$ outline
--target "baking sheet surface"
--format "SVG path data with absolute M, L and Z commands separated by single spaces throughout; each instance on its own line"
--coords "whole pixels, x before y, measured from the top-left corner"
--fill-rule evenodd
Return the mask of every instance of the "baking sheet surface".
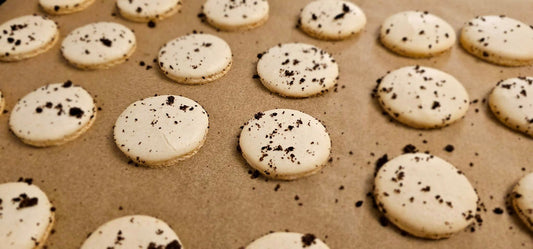
M 450 52 L 431 59 L 411 59 L 393 55 L 376 41 L 380 24 L 388 15 L 407 10 L 427 10 L 445 19 L 458 31 L 465 22 L 477 15 L 502 14 L 533 24 L 533 2 L 525 0 L 447 0 L 413 0 L 407 1 L 361 0 L 355 1 L 366 13 L 369 22 L 361 34 L 345 41 L 329 42 L 310 38 L 295 27 L 299 11 L 309 0 L 270 0 L 270 18 L 265 25 L 251 31 L 234 33 L 216 31 L 198 18 L 203 0 L 186 0 L 180 13 L 157 23 L 155 29 L 114 16 L 114 0 L 97 0 L 91 7 L 80 13 L 51 17 L 59 23 L 62 39 L 75 28 L 95 21 L 115 21 L 134 29 L 138 42 L 137 50 L 127 62 L 107 70 L 81 71 L 67 64 L 60 54 L 60 43 L 44 54 L 21 62 L 0 64 L 0 88 L 6 97 L 9 111 L 24 94 L 42 85 L 69 80 L 81 85 L 94 95 L 101 110 L 92 128 L 77 140 L 58 147 L 35 148 L 22 144 L 8 129 L 9 113 L 0 116 L 0 182 L 16 181 L 20 177 L 33 178 L 35 183 L 44 190 L 57 208 L 55 231 L 47 243 L 49 249 L 78 248 L 89 233 L 108 220 L 130 214 L 145 214 L 161 218 L 173 227 L 186 248 L 238 248 L 269 231 L 286 230 L 315 234 L 333 248 L 533 248 L 533 237 L 515 216 L 493 214 L 493 208 L 505 208 L 505 196 L 522 175 L 532 171 L 533 140 L 503 126 L 493 116 L 484 100 L 491 89 L 499 80 L 519 76 L 533 76 L 532 67 L 506 68 L 483 62 L 467 54 L 457 43 Z M 387 153 L 389 158 L 399 155 L 406 144 L 412 144 L 422 151 L 428 151 L 447 160 L 464 172 L 478 191 L 487 211 L 481 212 L 484 222 L 475 232 L 462 232 L 449 239 L 433 241 L 404 236 L 391 225 L 384 227 L 379 222 L 380 215 L 372 206 L 372 201 L 366 195 L 371 189 L 376 159 Z M 210 128 L 206 143 L 197 155 L 173 167 L 158 169 L 133 167 L 112 141 L 112 127 L 118 115 L 132 102 L 156 94 L 180 94 L 198 101 L 210 113 Z M 266 180 L 262 177 L 252 179 L 247 165 L 236 149 L 239 127 L 257 112 L 274 108 L 289 108 L 301 110 L 321 120 L 328 128 L 332 141 L 332 161 L 317 175 L 291 182 Z M 377 79 L 390 70 L 416 64 L 438 68 L 453 75 L 462 82 L 474 101 L 464 120 L 444 129 L 425 131 L 411 129 L 390 120 L 370 96 Z M 318 46 L 333 54 L 340 66 L 340 79 L 337 89 L 321 96 L 304 99 L 286 99 L 270 93 L 253 77 L 258 54 L 277 44 L 286 42 L 304 42 Z M 174 83 L 161 74 L 153 61 L 163 43 L 194 30 L 217 35 L 229 42 L 233 52 L 233 66 L 225 77 L 205 85 L 191 86 Z M 0 6 L 0 23 L 24 14 L 43 13 L 35 0 L 9 0 Z M 449 143 L 456 148 L 452 153 L 442 149 Z M 155 68 L 149 69 L 139 65 L 141 61 Z M 364 204 L 358 208 L 354 204 L 361 199 Z

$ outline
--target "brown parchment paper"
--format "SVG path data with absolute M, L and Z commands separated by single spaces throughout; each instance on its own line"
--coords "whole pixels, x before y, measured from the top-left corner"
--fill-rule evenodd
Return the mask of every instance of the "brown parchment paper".
M 445 19 L 458 31 L 465 22 L 476 15 L 503 14 L 533 24 L 533 3 L 528 0 L 447 0 L 404 0 L 400 1 L 368 0 L 355 1 L 366 13 L 369 22 L 361 34 L 345 41 L 329 42 L 310 38 L 295 27 L 300 10 L 309 0 L 270 0 L 270 18 L 265 25 L 247 32 L 218 32 L 197 18 L 203 0 L 186 0 L 180 13 L 157 23 L 153 29 L 144 24 L 127 21 L 114 13 L 114 0 L 97 0 L 91 7 L 80 13 L 51 17 L 60 24 L 61 39 L 77 27 L 94 21 L 115 21 L 134 29 L 138 42 L 138 48 L 129 61 L 108 70 L 83 71 L 70 66 L 61 56 L 59 43 L 46 53 L 31 59 L 14 63 L 0 63 L 0 87 L 7 100 L 7 109 L 11 110 L 19 98 L 41 85 L 69 80 L 81 85 L 93 94 L 101 110 L 92 128 L 77 140 L 58 147 L 34 148 L 21 143 L 8 129 L 9 113 L 0 116 L 0 182 L 16 181 L 20 177 L 34 178 L 34 183 L 44 190 L 57 208 L 55 232 L 48 240 L 48 249 L 78 248 L 90 232 L 111 219 L 130 214 L 146 214 L 161 218 L 173 227 L 186 248 L 238 248 L 269 231 L 286 230 L 315 234 L 333 248 L 533 248 L 533 237 L 516 216 L 494 214 L 492 210 L 497 207 L 505 209 L 505 196 L 521 176 L 533 170 L 533 140 L 507 128 L 496 120 L 482 101 L 499 80 L 517 76 L 533 75 L 532 67 L 506 68 L 483 62 L 467 54 L 457 43 L 450 52 L 432 59 L 409 59 L 389 53 L 376 39 L 380 23 L 391 14 L 406 10 L 427 10 Z M 428 151 L 447 160 L 464 172 L 478 191 L 488 211 L 481 212 L 484 222 L 475 232 L 462 232 L 449 239 L 433 241 L 404 236 L 393 226 L 381 227 L 379 215 L 366 195 L 371 189 L 375 161 L 385 153 L 392 157 L 399 155 L 406 144 L 412 144 L 422 151 Z M 129 165 L 127 159 L 116 147 L 112 139 L 112 127 L 118 115 L 132 102 L 156 94 L 180 94 L 198 101 L 210 113 L 210 128 L 206 143 L 197 155 L 171 168 L 151 169 Z M 292 108 L 306 112 L 323 121 L 332 137 L 332 162 L 317 175 L 290 182 L 250 178 L 249 168 L 236 149 L 239 127 L 255 113 L 274 108 Z M 416 64 L 434 67 L 452 74 L 462 82 L 476 104 L 472 104 L 465 119 L 445 129 L 425 131 L 411 129 L 389 120 L 370 96 L 376 80 L 390 70 Z M 306 99 L 286 99 L 270 93 L 253 77 L 258 54 L 277 44 L 287 42 L 303 42 L 316 45 L 332 53 L 341 67 L 338 91 Z M 229 42 L 233 52 L 233 66 L 226 76 L 209 84 L 194 86 L 177 84 L 164 77 L 152 62 L 163 43 L 194 30 L 215 34 Z M 0 23 L 24 14 L 43 13 L 36 0 L 9 0 L 0 6 Z M 155 68 L 149 70 L 138 65 L 141 60 Z M 451 154 L 443 149 L 449 143 L 456 148 Z M 359 199 L 365 201 L 359 209 L 354 206 Z

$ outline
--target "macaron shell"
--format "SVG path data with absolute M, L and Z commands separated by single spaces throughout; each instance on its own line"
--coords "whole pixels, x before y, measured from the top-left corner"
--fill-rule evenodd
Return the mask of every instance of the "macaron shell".
M 115 142 L 119 148 L 131 159 L 135 162 L 147 166 L 154 167 L 169 166 L 176 163 L 181 160 L 191 157 L 203 144 L 207 135 L 209 123 L 207 113 L 199 104 L 192 100 L 184 97 L 172 95 L 160 95 L 162 96 L 151 97 L 137 101 L 129 105 L 118 118 L 115 124 L 114 133 Z
M 178 249 L 183 248 L 181 243 L 175 232 L 163 221 L 149 216 L 141 215 L 126 216 L 112 220 L 104 224 L 91 233 L 82 245 L 80 249 L 110 248 L 117 249 L 150 248 L 157 248 Z
M 323 242 L 311 234 L 303 234 L 291 232 L 273 232 L 257 239 L 248 245 L 245 249 L 329 249 L 329 247 Z
M 261 173 L 271 178 L 290 180 L 310 175 L 320 170 L 326 163 L 329 158 L 331 147 L 331 141 L 326 129 L 318 120 L 311 116 L 299 111 L 288 109 L 274 109 L 267 111 L 258 113 L 244 125 L 240 137 L 239 143 L 243 156 L 250 165 Z
M 127 19 L 133 21 L 142 22 L 146 22 L 152 20 L 161 20 L 170 16 L 176 13 L 180 8 L 181 10 L 182 2 L 179 0 L 117 0 L 117 7 L 121 15 Z
M 469 96 L 462 84 L 451 75 L 433 68 L 417 66 L 408 66 L 392 71 L 382 78 L 376 89 L 378 101 L 382 107 L 391 117 L 404 124 L 415 128 L 426 129 L 444 127 L 451 124 L 464 117 L 469 107 Z
M 245 1 L 221 0 L 206 0 L 202 8 L 208 22 L 213 26 L 220 29 L 228 31 L 234 31 L 251 29 L 260 26 L 268 20 L 269 12 L 269 4 L 267 0 Z
M 505 16 L 479 16 L 467 22 L 462 29 L 460 41 L 465 50 L 479 58 L 499 65 L 508 66 L 519 66 L 530 65 L 533 61 L 533 27 L 522 22 Z
M 160 49 L 158 59 L 160 68 L 166 76 L 180 83 L 195 84 L 206 83 L 218 79 L 228 72 L 232 64 L 232 52 L 228 44 L 220 38 L 216 36 L 208 34 L 192 34 L 177 38 L 167 43 Z
M 22 98 L 14 107 L 11 112 L 9 123 L 11 131 L 24 142 L 28 144 L 41 147 L 46 146 L 59 145 L 72 140 L 79 136 L 91 126 L 96 116 L 96 108 L 92 96 L 80 86 L 74 85 L 70 82 L 60 83 L 49 84 L 39 88 L 31 92 Z
M 54 21 L 39 15 L 27 15 L 12 19 L 0 25 L 0 61 L 16 61 L 32 57 L 45 52 L 53 46 L 58 39 L 59 31 L 58 27 Z
M 93 4 L 95 0 L 39 0 L 40 5 L 46 12 L 50 14 L 55 15 L 69 14 L 81 11 Z
M 365 14 L 359 7 L 350 1 L 340 0 L 317 0 L 306 5 L 301 12 L 299 21 L 301 29 L 311 36 L 321 39 L 325 39 L 338 40 L 343 39 L 358 33 L 363 29 L 367 21 Z
M 533 136 L 533 77 L 521 77 L 503 80 L 498 83 L 489 96 L 489 106 L 496 117 L 503 123 L 510 128 L 524 133 Z
M 438 157 L 432 155 L 419 153 L 401 155 L 389 161 L 380 168 L 375 178 L 374 185 L 374 196 L 378 207 L 389 220 L 404 231 L 418 237 L 434 239 L 445 238 L 464 229 L 473 222 L 476 212 L 478 196 L 470 183 L 463 173 L 449 163 Z
M 511 196 L 514 209 L 515 209 L 518 215 L 521 219 L 532 232 L 533 230 L 533 173 L 530 173 L 522 178 L 514 188 Z
M 96 22 L 80 27 L 72 31 L 62 42 L 61 51 L 66 60 L 77 67 L 83 69 L 100 69 L 107 68 L 124 62 L 134 52 L 136 45 L 136 38 L 132 31 L 128 28 L 120 24 L 111 22 Z
M 326 92 L 335 85 L 339 76 L 339 68 L 334 58 L 327 52 L 315 46 L 302 43 L 286 43 L 270 48 L 267 52 L 262 55 L 257 64 L 257 71 L 263 85 L 271 91 L 283 96 L 297 98 L 303 98 L 321 94 Z
M 455 43 L 456 39 L 455 31 L 452 26 L 439 17 L 428 12 L 416 11 L 407 11 L 394 14 L 386 19 L 382 24 L 380 30 L 380 39 L 383 45 L 392 51 L 403 56 L 418 58 L 423 57 L 431 57 L 445 52 L 451 48 Z
M 0 184 L 0 200 L 4 200 L 0 204 L 2 217 L 0 220 L 0 245 L 6 249 L 39 249 L 43 247 L 46 240 L 54 223 L 54 214 L 52 205 L 44 192 L 34 185 L 30 185 L 24 182 L 13 182 L 9 183 Z

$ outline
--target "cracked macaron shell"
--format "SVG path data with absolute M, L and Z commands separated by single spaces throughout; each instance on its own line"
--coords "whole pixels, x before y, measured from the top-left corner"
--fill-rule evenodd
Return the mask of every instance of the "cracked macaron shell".
M 199 103 L 185 97 L 173 95 L 161 95 L 143 99 L 130 104 L 122 113 L 117 120 L 114 127 L 114 136 L 115 142 L 121 151 L 136 163 L 152 167 L 169 166 L 179 161 L 190 157 L 196 153 L 203 144 L 207 135 L 209 122 L 207 113 Z

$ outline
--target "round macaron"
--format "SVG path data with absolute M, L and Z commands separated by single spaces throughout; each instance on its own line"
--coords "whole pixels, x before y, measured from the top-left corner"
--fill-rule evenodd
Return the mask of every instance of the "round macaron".
M 247 1 L 223 0 L 206 0 L 202 8 L 203 10 L 203 14 L 208 23 L 218 29 L 228 31 L 239 31 L 252 29 L 262 25 L 268 20 L 269 12 L 269 5 L 267 0 L 251 0 Z
M 95 0 L 39 0 L 40 6 L 48 13 L 53 15 L 57 15 L 68 14 L 78 12 L 83 10 L 93 4 Z
M 417 58 L 430 57 L 441 54 L 449 50 L 455 44 L 456 38 L 455 31 L 452 26 L 439 17 L 424 11 L 408 11 L 395 14 L 387 18 L 381 25 L 379 38 L 382 44 L 390 50 L 400 55 L 410 57 Z
M 173 165 L 180 161 L 188 158 L 194 155 L 203 145 L 207 135 L 209 125 L 207 112 L 203 109 L 201 105 L 194 101 L 185 97 L 172 95 L 163 95 L 147 98 L 137 101 L 129 105 L 117 119 L 114 128 L 114 136 L 115 142 L 121 151 L 135 163 L 151 167 L 160 167 Z
M 120 24 L 111 22 L 98 22 L 85 25 L 74 30 L 63 40 L 61 47 L 61 51 L 66 60 L 75 66 L 81 69 L 105 69 L 124 62 L 132 55 L 136 47 L 136 39 L 132 30 Z
M 257 239 L 244 248 L 247 249 L 329 249 L 329 247 L 323 242 L 314 235 L 312 234 L 303 234 L 292 232 L 272 232 Z
M 102 225 L 89 235 L 80 248 L 81 249 L 109 248 L 120 249 L 135 249 L 139 248 L 156 249 L 181 249 L 183 247 L 176 233 L 163 221 L 149 216 L 141 215 L 131 215 L 112 220 Z
M 379 170 L 375 178 L 373 194 L 378 208 L 387 218 L 391 222 L 401 229 L 417 237 L 433 239 L 445 238 L 463 230 L 475 220 L 478 197 L 475 190 L 462 172 L 449 163 L 438 157 L 432 155 L 420 153 L 411 153 L 399 156 L 385 163 Z
M 29 182 L 12 182 L 8 183 L 0 184 L 0 211 L 1 216 L 0 221 L 0 244 L 2 248 L 13 249 L 42 249 L 51 231 L 55 221 L 54 208 L 45 193 L 39 188 Z
M 309 3 L 301 10 L 299 21 L 299 26 L 304 32 L 313 37 L 326 40 L 339 40 L 344 39 L 360 32 L 366 24 L 366 17 L 363 11 L 355 4 L 346 0 L 317 0 Z
M 533 77 L 519 77 L 517 78 L 512 78 L 500 81 L 492 91 L 489 96 L 489 105 L 491 110 L 498 119 L 507 126 L 513 129 L 524 133 L 533 136 Z
M 271 91 L 285 97 L 302 98 L 321 94 L 326 92 L 335 85 L 339 76 L 339 69 L 335 60 L 330 54 L 323 50 L 312 45 L 300 43 L 290 43 L 279 45 L 271 48 L 261 56 L 257 64 L 257 71 L 262 84 Z
M 502 15 L 498 16 L 479 16 L 467 22 L 462 29 L 460 40 L 461 44 L 466 51 L 479 58 L 486 61 L 505 66 L 523 66 L 533 64 L 533 27 L 522 22 Z
M 147 22 L 153 20 L 161 20 L 171 16 L 177 12 L 181 8 L 182 4 L 181 0 L 117 0 L 116 3 L 119 13 L 124 17 L 129 20 L 139 22 Z
M 75 139 L 89 129 L 92 125 L 96 116 L 96 109 L 94 101 L 91 95 L 84 89 L 80 86 L 72 84 L 72 82 L 49 84 L 41 87 L 22 97 L 12 109 L 9 121 L 10 130 L 25 143 L 33 146 L 42 147 L 60 145 Z
M 242 129 L 240 136 L 239 143 L 243 156 L 250 166 L 258 171 L 267 177 L 276 179 L 291 180 L 311 175 L 321 170 L 327 162 L 329 158 L 331 147 L 331 141 L 328 133 L 322 123 L 313 117 L 309 115 L 299 111 L 288 109 L 274 109 L 268 111 L 256 113 L 253 118 L 246 122 Z
M 36 56 L 47 51 L 54 46 L 58 39 L 59 35 L 59 30 L 56 23 L 46 17 L 38 15 L 26 15 L 6 21 L 0 25 L 0 61 L 17 61 Z
M 393 118 L 399 122 L 414 128 L 427 129 L 445 127 L 464 117 L 469 106 L 469 96 L 462 84 L 452 76 L 439 70 L 427 67 L 417 66 L 408 66 L 393 71 L 384 76 L 380 81 L 376 89 L 376 95 L 379 103 L 386 112 Z
M 223 40 L 216 36 L 208 34 L 191 34 L 180 37 L 168 42 L 160 49 L 158 60 L 160 68 L 167 77 L 179 83 L 192 84 L 200 84 L 213 81 L 225 75 L 230 70 L 232 63 L 232 53 L 228 44 Z
M 530 173 L 522 178 L 517 184 L 514 188 L 511 196 L 512 200 L 512 204 L 517 213 L 520 218 L 532 232 L 533 230 L 533 173 Z

